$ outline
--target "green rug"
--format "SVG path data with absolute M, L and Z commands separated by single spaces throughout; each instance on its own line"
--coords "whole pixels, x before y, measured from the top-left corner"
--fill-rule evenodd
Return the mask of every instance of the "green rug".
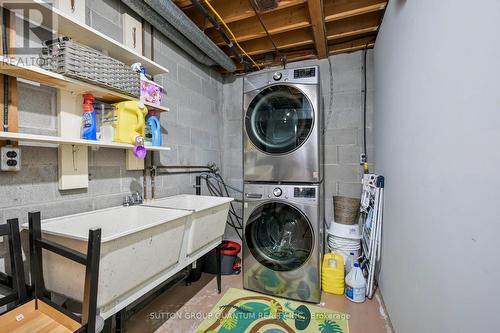
M 196 333 L 303 333 L 349 333 L 347 315 L 308 304 L 264 295 L 239 289 L 231 288 L 224 295 L 198 328 Z

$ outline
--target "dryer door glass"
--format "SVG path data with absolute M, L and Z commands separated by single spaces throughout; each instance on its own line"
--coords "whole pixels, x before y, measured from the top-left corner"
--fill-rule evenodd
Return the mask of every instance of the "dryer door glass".
M 246 113 L 245 126 L 246 131 L 252 143 L 260 150 L 266 153 L 273 154 L 285 154 L 293 151 L 302 145 L 307 139 L 313 128 L 314 116 L 313 108 L 308 98 L 298 89 L 292 86 L 282 85 L 275 85 L 262 90 L 251 102 Z
M 304 264 L 309 257 L 313 249 L 313 232 L 310 223 L 302 213 L 297 209 L 287 204 L 276 202 L 272 202 L 263 205 L 255 209 L 249 217 L 245 231 L 245 238 L 249 249 L 253 256 L 263 265 L 275 271 L 290 271 L 298 268 Z

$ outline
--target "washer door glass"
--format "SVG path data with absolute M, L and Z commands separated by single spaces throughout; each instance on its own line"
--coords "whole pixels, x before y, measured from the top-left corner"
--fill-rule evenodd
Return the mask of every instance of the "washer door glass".
M 307 139 L 312 129 L 314 120 L 314 112 L 311 104 L 308 98 L 298 89 L 292 86 L 280 85 L 276 85 L 267 88 L 260 92 L 252 101 L 249 106 L 246 114 L 245 125 L 246 131 L 252 143 L 260 150 L 266 153 L 275 154 L 284 154 L 293 151 L 302 145 Z
M 248 247 L 253 256 L 263 265 L 275 271 L 288 271 L 296 269 L 303 265 L 309 257 L 313 249 L 313 233 L 310 223 L 300 211 L 292 206 L 283 203 L 275 202 L 271 202 L 260 206 L 253 211 L 248 220 L 245 230 L 245 236 Z

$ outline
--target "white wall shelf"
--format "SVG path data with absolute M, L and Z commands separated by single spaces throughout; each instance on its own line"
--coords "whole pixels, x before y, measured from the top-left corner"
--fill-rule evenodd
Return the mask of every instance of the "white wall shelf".
M 132 65 L 133 63 L 140 62 L 148 74 L 155 75 L 168 73 L 168 69 L 140 54 L 89 26 L 80 22 L 75 18 L 54 7 L 49 5 L 44 0 L 25 0 L 32 2 L 36 7 L 42 13 L 43 17 L 52 17 L 55 26 L 53 28 L 59 36 L 67 36 L 71 38 L 75 41 L 106 53 L 110 56 L 128 65 Z M 16 2 L 7 2 L 2 5 L 8 9 L 16 6 Z
M 60 74 L 56 73 L 34 66 L 25 65 L 20 61 L 2 56 L 0 56 L 0 73 L 7 75 L 24 79 L 71 92 L 76 95 L 90 92 L 98 99 L 111 103 L 127 100 L 138 100 L 136 98 L 108 89 L 88 83 L 70 78 Z M 148 103 L 145 103 L 146 106 L 161 112 L 164 111 L 169 111 L 169 108 L 162 106 L 154 106 Z
M 109 148 L 128 149 L 132 149 L 134 146 L 130 144 L 110 142 L 105 142 L 89 140 L 66 138 L 59 137 L 55 136 L 39 135 L 22 133 L 6 132 L 0 132 L 0 140 L 8 140 L 20 142 L 27 142 L 44 143 L 60 145 L 79 145 L 96 147 Z M 168 151 L 171 149 L 168 147 L 150 147 L 146 147 L 148 151 Z

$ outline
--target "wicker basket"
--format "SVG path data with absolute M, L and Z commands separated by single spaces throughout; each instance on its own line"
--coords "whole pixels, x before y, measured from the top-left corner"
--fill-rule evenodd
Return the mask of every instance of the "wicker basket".
M 66 76 L 93 84 L 125 94 L 138 98 L 140 95 L 140 75 L 125 64 L 96 50 L 72 41 L 67 38 L 61 38 L 54 40 L 44 42 L 45 46 L 40 57 L 43 59 L 44 68 L 51 71 L 62 74 Z

